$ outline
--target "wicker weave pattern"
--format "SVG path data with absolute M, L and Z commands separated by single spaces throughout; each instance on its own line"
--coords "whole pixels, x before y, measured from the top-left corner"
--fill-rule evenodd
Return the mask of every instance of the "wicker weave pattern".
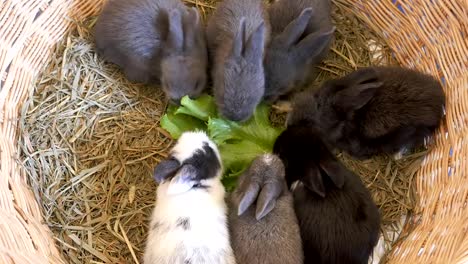
M 416 186 L 420 201 L 415 211 L 421 215 L 411 219 L 417 226 L 407 239 L 393 251 L 390 263 L 468 263 L 468 212 L 466 206 L 468 198 L 468 60 L 468 4 L 467 0 L 447 1 L 407 0 L 409 1 L 397 1 L 394 5 L 389 1 L 358 1 L 354 6 L 356 11 L 368 14 L 367 24 L 385 37 L 400 63 L 440 77 L 447 95 L 446 121 L 436 138 L 436 149 L 427 156 L 416 178 Z
M 96 13 L 102 4 L 100 0 L 88 0 L 84 1 L 76 0 L 38 0 L 18 1 L 2 0 L 0 4 L 0 171 L 0 263 L 63 263 L 59 253 L 56 248 L 51 234 L 46 225 L 43 224 L 40 209 L 28 185 L 24 174 L 17 163 L 17 122 L 22 101 L 32 91 L 34 79 L 40 71 L 48 62 L 49 55 L 56 44 L 72 26 L 71 20 L 80 20 Z
M 391 255 L 390 263 L 468 263 L 468 212 L 466 208 L 468 197 L 468 16 L 468 4 L 466 0 L 404 0 L 393 3 L 389 0 L 374 1 L 360 0 L 337 0 L 349 4 L 351 11 L 368 14 L 367 24 L 386 38 L 401 64 L 431 73 L 442 79 L 447 96 L 447 119 L 436 138 L 436 148 L 427 157 L 417 177 L 417 190 L 421 199 L 416 211 L 420 214 L 412 219 L 416 227 Z M 17 163 L 17 127 L 21 104 L 27 95 L 32 92 L 34 78 L 49 61 L 49 55 L 56 44 L 73 25 L 70 20 L 81 20 L 98 12 L 105 0 L 1 0 L 0 5 L 0 263 L 63 263 L 48 227 L 42 223 L 40 208 L 27 184 L 25 174 Z

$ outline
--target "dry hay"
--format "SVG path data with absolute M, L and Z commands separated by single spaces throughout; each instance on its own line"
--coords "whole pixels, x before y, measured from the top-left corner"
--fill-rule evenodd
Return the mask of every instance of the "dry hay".
M 89 263 L 96 261 L 111 263 L 127 263 L 139 258 L 143 250 L 146 230 L 146 223 L 155 199 L 155 185 L 151 176 L 154 165 L 165 156 L 171 143 L 170 137 L 157 124 L 165 108 L 163 93 L 154 87 L 145 87 L 133 85 L 126 81 L 117 68 L 103 63 L 94 52 L 90 34 L 88 30 L 89 24 L 79 25 L 77 31 L 71 33 L 63 44 L 58 46 L 53 63 L 47 67 L 37 84 L 36 90 L 24 107 L 21 144 L 24 158 L 22 162 L 28 174 L 36 196 L 43 206 L 46 221 L 56 236 L 57 244 L 72 263 Z
M 22 151 L 21 160 L 37 199 L 42 204 L 46 222 L 54 233 L 57 244 L 68 261 L 75 263 L 138 263 L 143 253 L 148 220 L 155 198 L 155 185 L 151 176 L 155 164 L 166 156 L 172 142 L 169 135 L 158 124 L 166 106 L 162 91 L 154 87 L 146 87 L 129 83 L 115 66 L 106 63 L 95 54 L 91 32 L 95 19 L 79 23 L 77 29 L 69 34 L 53 54 L 53 62 L 45 68 L 23 109 L 21 124 L 21 136 L 19 143 Z M 402 215 L 410 211 L 414 203 L 411 185 L 412 179 L 420 163 L 422 152 L 396 162 L 387 157 L 380 157 L 364 162 L 358 162 L 344 155 L 339 156 L 350 168 L 362 176 L 382 211 L 384 223 L 388 225 L 397 223 Z M 336 41 L 329 56 L 321 66 L 314 87 L 323 80 L 342 75 L 362 66 L 383 63 L 395 63 L 388 49 L 378 37 L 363 26 L 355 16 L 337 0 L 333 16 L 337 26 Z M 215 1 L 185 0 L 200 7 L 205 17 L 212 9 Z M 378 51 L 369 49 L 370 40 L 376 44 Z

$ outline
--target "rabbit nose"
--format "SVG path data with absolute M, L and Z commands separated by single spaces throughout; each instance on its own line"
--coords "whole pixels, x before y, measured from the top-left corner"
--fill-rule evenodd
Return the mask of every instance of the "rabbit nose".
M 231 115 L 229 116 L 225 116 L 232 121 L 240 123 L 243 123 L 249 120 L 250 116 L 245 116 L 235 115 Z

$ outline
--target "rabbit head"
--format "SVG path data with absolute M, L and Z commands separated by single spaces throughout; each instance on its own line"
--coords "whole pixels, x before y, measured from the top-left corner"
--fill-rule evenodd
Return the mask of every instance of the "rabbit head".
M 207 80 L 207 50 L 204 29 L 197 10 L 194 7 L 185 12 L 178 9 L 174 9 L 168 13 L 168 31 L 162 51 L 161 70 L 162 75 L 161 82 L 164 90 L 172 102 L 178 103 L 182 97 L 186 95 L 193 98 L 199 96 L 205 88 Z
M 248 170 L 241 175 L 239 179 L 238 186 L 233 194 L 235 204 L 237 207 L 238 215 L 242 215 L 256 200 L 256 210 L 255 215 L 257 220 L 261 219 L 274 209 L 277 200 L 285 190 L 287 187 L 284 180 L 284 167 L 282 161 L 276 155 L 270 154 L 266 154 L 256 158 L 252 163 Z
M 355 123 L 349 121 L 353 120 L 356 112 L 365 106 L 374 96 L 383 83 L 378 80 L 377 73 L 374 69 L 368 68 L 366 71 L 354 72 L 342 78 L 333 80 L 326 81 L 318 91 L 308 91 L 296 97 L 293 104 L 293 111 L 288 114 L 287 121 L 287 125 L 300 124 L 304 124 L 315 128 L 320 135 L 326 134 L 326 138 L 332 141 L 337 140 L 343 136 L 345 129 L 350 129 L 346 127 Z
M 338 188 L 342 188 L 344 183 L 344 175 L 340 171 L 340 164 L 326 146 L 316 134 L 313 129 L 301 126 L 290 126 L 278 137 L 274 145 L 274 153 L 278 155 L 284 163 L 286 172 L 286 180 L 289 187 L 296 181 L 300 181 L 307 188 L 315 194 L 321 197 L 325 197 L 327 184 L 331 183 Z
M 328 48 L 332 40 L 335 27 L 330 30 L 323 32 L 315 32 L 308 35 L 304 36 L 306 29 L 313 14 L 312 8 L 305 8 L 303 12 L 286 27 L 283 32 L 273 38 L 265 54 L 265 92 L 264 96 L 265 100 L 272 102 L 277 100 L 281 96 L 287 94 L 310 74 L 310 65 L 317 63 L 321 60 L 324 53 L 324 50 Z
M 249 36 L 246 35 L 246 22 L 243 17 L 240 22 L 239 30 L 233 38 L 229 53 L 226 58 L 223 65 L 216 67 L 214 74 L 214 90 L 218 108 L 223 116 L 234 121 L 244 121 L 251 117 L 256 107 L 260 102 L 264 92 L 264 74 L 263 61 L 265 37 L 265 27 L 264 23 L 260 24 L 254 32 Z
M 154 170 L 154 177 L 157 182 L 162 184 L 167 183 L 167 194 L 177 194 L 186 192 L 192 189 L 219 187 L 213 182 L 219 182 L 221 177 L 222 169 L 221 161 L 219 152 L 216 146 L 208 137 L 204 132 L 184 132 L 172 150 L 169 158 L 159 163 Z

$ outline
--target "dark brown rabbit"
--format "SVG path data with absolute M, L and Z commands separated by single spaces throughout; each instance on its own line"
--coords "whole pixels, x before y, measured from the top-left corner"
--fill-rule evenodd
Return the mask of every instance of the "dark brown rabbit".
M 274 152 L 284 161 L 286 172 L 286 179 L 289 186 L 293 186 L 293 191 L 295 209 L 301 231 L 305 258 L 303 263 L 352 264 L 366 264 L 378 240 L 380 224 L 380 216 L 377 208 L 369 192 L 363 184 L 359 177 L 351 172 L 337 160 L 311 128 L 300 126 L 289 126 L 278 138 L 274 146 Z
M 317 91 L 308 91 L 297 96 L 293 105 L 293 111 L 289 114 L 287 123 L 291 125 L 296 124 L 303 124 L 315 128 L 322 138 L 329 146 L 343 150 L 357 158 L 364 159 L 380 153 L 395 154 L 421 145 L 427 137 L 433 134 L 440 124 L 443 116 L 445 97 L 441 84 L 433 77 L 416 71 L 399 67 L 371 67 L 358 70 L 342 78 L 328 81 Z
M 278 263 L 285 264 L 303 264 L 303 253 L 299 227 L 294 210 L 292 195 L 287 187 L 284 176 L 285 170 L 282 162 L 276 155 L 266 154 L 256 158 L 248 170 L 241 175 L 237 188 L 229 197 L 229 224 L 231 236 L 231 244 L 238 264 L 249 264 L 253 263 L 272 264 Z

